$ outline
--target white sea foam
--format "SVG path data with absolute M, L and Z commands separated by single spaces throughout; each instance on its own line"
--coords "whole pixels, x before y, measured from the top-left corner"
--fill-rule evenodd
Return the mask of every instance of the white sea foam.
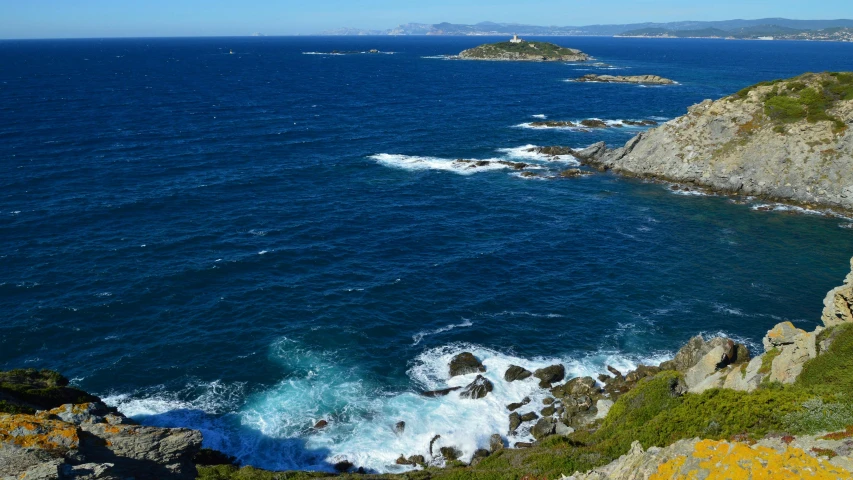
M 535 114 L 530 116 L 533 118 L 542 119 L 546 119 L 547 117 L 547 115 L 543 114 Z
M 424 337 L 429 336 L 435 335 L 446 332 L 452 330 L 456 328 L 462 328 L 471 326 L 474 324 L 468 319 L 464 319 L 464 317 L 462 322 L 458 324 L 450 324 L 440 328 L 434 330 L 428 331 L 423 331 L 413 335 L 413 346 L 419 344 Z
M 430 461 L 440 465 L 441 460 L 429 454 L 429 442 L 437 435 L 441 436 L 434 446 L 434 451 L 443 446 L 453 446 L 461 450 L 463 460 L 469 460 L 476 449 L 487 447 L 492 433 L 506 434 L 509 426 L 506 405 L 529 396 L 532 401 L 518 412 L 539 411 L 549 392 L 539 388 L 535 378 L 508 383 L 501 378 L 510 364 L 533 370 L 557 363 L 565 364 L 568 378 L 605 373 L 605 365 L 611 365 L 624 372 L 635 368 L 639 363 L 657 364 L 671 355 L 664 354 L 647 357 L 629 357 L 614 351 L 599 351 L 576 358 L 523 358 L 471 344 L 458 343 L 425 350 L 411 362 L 408 372 L 412 390 L 391 392 L 373 384 L 349 362 L 332 353 L 311 351 L 283 337 L 272 345 L 270 354 L 289 374 L 288 378 L 267 390 L 247 396 L 244 384 L 227 385 L 221 382 L 192 383 L 182 392 L 168 393 L 162 388 L 130 395 L 115 394 L 104 397 L 107 403 L 147 424 L 196 428 L 203 432 L 206 446 L 222 450 L 249 464 L 270 469 L 307 469 L 331 471 L 333 464 L 343 460 L 377 472 L 400 472 L 412 468 L 394 464 L 399 455 L 423 455 Z M 416 391 L 465 386 L 473 380 L 474 374 L 449 378 L 448 365 L 450 358 L 463 351 L 473 352 L 488 369 L 483 375 L 494 383 L 494 389 L 484 399 L 463 400 L 456 391 L 439 398 L 426 398 Z M 528 424 L 507 439 L 511 442 L 531 440 Z M 320 419 L 330 422 L 326 428 L 316 431 L 311 428 Z M 406 423 L 404 432 L 398 435 L 392 427 L 401 420 Z
M 580 165 L 580 162 L 574 157 L 570 155 L 551 156 L 535 152 L 537 146 L 528 144 L 520 147 L 504 148 L 496 150 L 503 154 L 507 160 L 513 160 L 536 161 L 544 162 L 557 161 L 574 165 Z
M 469 175 L 486 171 L 502 170 L 508 168 L 506 165 L 496 163 L 497 159 L 486 159 L 489 163 L 486 165 L 473 167 L 470 163 L 458 162 L 452 159 L 447 159 L 435 157 L 419 156 L 399 155 L 382 153 L 368 157 L 382 164 L 391 167 L 414 171 L 421 170 L 439 170 L 448 171 L 462 175 Z

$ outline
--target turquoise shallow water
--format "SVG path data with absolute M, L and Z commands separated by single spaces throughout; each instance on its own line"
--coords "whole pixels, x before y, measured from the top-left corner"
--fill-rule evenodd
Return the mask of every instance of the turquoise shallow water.
M 525 180 L 506 168 L 476 172 L 454 168 L 455 158 L 525 161 L 547 175 L 574 164 L 570 157 L 554 163 L 525 151 L 531 145 L 585 146 L 601 140 L 620 145 L 640 130 L 631 128 L 584 131 L 524 128 L 542 116 L 556 120 L 674 118 L 703 98 L 717 98 L 758 81 L 813 71 L 848 69 L 853 45 L 823 43 L 563 38 L 554 41 L 590 52 L 604 65 L 444 61 L 439 58 L 485 41 L 478 38 L 379 38 L 160 39 L 0 42 L 0 270 L 0 367 L 55 368 L 145 423 L 202 428 L 207 443 L 262 467 L 325 469 L 343 457 L 376 471 L 391 471 L 398 454 L 424 453 L 435 433 L 469 454 L 508 422 L 502 405 L 539 392 L 531 385 L 501 386 L 483 403 L 421 398 L 415 392 L 467 381 L 446 379 L 446 359 L 467 348 L 482 357 L 495 380 L 512 361 L 532 368 L 562 360 L 574 375 L 597 373 L 608 363 L 624 368 L 666 357 L 695 333 L 726 333 L 757 347 L 765 330 L 784 318 L 809 328 L 817 324 L 824 294 L 844 277 L 853 248 L 849 220 L 781 211 L 761 212 L 721 197 L 675 195 L 665 186 L 605 174 L 566 180 Z M 666 88 L 570 83 L 567 79 L 590 73 L 659 74 L 681 82 Z M 393 55 L 327 55 L 333 50 L 367 50 L 373 47 Z M 318 435 L 308 428 L 323 417 L 332 425 Z M 389 426 L 405 419 L 408 434 L 396 437 Z

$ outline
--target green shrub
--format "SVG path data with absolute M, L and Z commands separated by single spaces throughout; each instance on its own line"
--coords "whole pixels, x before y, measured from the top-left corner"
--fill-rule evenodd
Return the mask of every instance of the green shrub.
M 801 104 L 799 100 L 792 97 L 782 96 L 775 96 L 765 102 L 765 112 L 771 119 L 787 123 L 792 123 L 801 120 L 806 117 L 806 108 Z
M 826 403 L 822 398 L 813 398 L 803 403 L 801 410 L 789 413 L 782 418 L 787 429 L 794 432 L 813 434 L 820 432 L 841 430 L 853 424 L 853 406 L 849 403 Z

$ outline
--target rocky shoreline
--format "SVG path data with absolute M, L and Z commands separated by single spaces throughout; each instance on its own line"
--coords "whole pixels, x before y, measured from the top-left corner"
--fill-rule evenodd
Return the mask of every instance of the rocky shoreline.
M 853 74 L 842 73 L 804 74 L 791 79 L 759 84 L 717 101 L 706 100 L 689 108 L 687 114 L 634 137 L 621 148 L 610 149 L 586 163 L 602 170 L 707 188 L 719 193 L 751 196 L 813 208 L 831 208 L 853 213 L 853 134 L 848 126 L 853 120 Z
M 396 464 L 420 469 L 420 479 L 443 478 L 458 474 L 488 478 L 507 461 L 543 475 L 548 470 L 533 461 L 543 455 L 566 455 L 572 451 L 598 451 L 590 461 L 565 464 L 594 466 L 564 479 L 593 480 L 629 478 L 677 478 L 697 470 L 705 475 L 729 475 L 746 458 L 754 474 L 784 475 L 804 469 L 843 479 L 853 474 L 853 404 L 836 390 L 848 387 L 837 375 L 853 366 L 853 258 L 850 271 L 843 284 L 827 293 L 821 318 L 823 325 L 808 333 L 787 322 L 778 323 L 763 339 L 764 352 L 753 357 L 747 347 L 730 339 L 694 337 L 669 361 L 623 373 L 612 367 L 597 377 L 566 378 L 566 368 L 560 363 L 531 371 L 513 364 L 502 373 L 503 382 L 533 382 L 548 393 L 539 410 L 518 413 L 532 401 L 526 397 L 506 406 L 509 431 L 493 433 L 486 448 L 477 449 L 470 461 L 460 462 L 461 451 L 452 445 L 435 446 L 439 434 L 425 448 L 429 456 L 417 452 L 401 455 Z M 255 478 L 278 478 L 251 467 L 239 468 L 229 456 L 201 448 L 202 434 L 195 430 L 141 426 L 101 402 L 97 397 L 68 386 L 68 380 L 53 371 L 16 370 L 0 373 L 0 479 L 126 479 Z M 487 367 L 469 351 L 454 356 L 447 366 L 450 377 L 467 376 L 467 386 L 423 393 L 427 397 L 455 395 L 474 403 L 488 397 L 496 386 L 482 375 Z M 704 426 L 701 435 L 673 434 L 668 442 L 643 437 L 648 423 L 681 408 L 691 421 Z M 612 450 L 618 457 L 607 463 L 608 450 L 588 450 L 623 433 L 629 436 L 630 448 Z M 733 412 L 745 407 L 751 427 L 745 429 L 707 408 Z M 394 475 L 372 475 L 347 460 L 337 463 L 334 469 L 368 478 L 399 478 Z M 507 444 L 506 438 L 522 427 L 528 428 L 536 442 Z M 771 420 L 797 434 L 769 430 L 760 425 Z M 632 417 L 650 409 L 659 412 L 632 426 Z M 322 478 L 330 474 L 299 473 L 295 478 Z M 406 424 L 399 421 L 394 427 L 400 436 L 405 434 Z M 758 403 L 732 404 L 755 397 Z M 781 408 L 784 422 L 773 416 Z M 720 396 L 729 399 L 716 406 Z

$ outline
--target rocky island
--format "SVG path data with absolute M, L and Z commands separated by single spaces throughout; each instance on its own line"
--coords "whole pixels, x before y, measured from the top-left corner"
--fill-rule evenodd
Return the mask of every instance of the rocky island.
M 748 195 L 812 206 L 831 207 L 853 211 L 853 133 L 848 126 L 853 120 L 853 73 L 809 73 L 794 78 L 760 83 L 717 101 L 706 100 L 689 108 L 687 114 L 634 137 L 621 148 L 610 150 L 590 162 L 593 166 L 622 173 L 706 187 L 718 192 Z
M 574 80 L 575 82 L 606 83 L 622 83 L 648 85 L 673 85 L 677 83 L 673 80 L 654 75 L 622 76 L 604 75 L 588 74 Z
M 506 61 L 531 61 L 535 62 L 556 61 L 588 61 L 591 57 L 580 50 L 562 47 L 551 43 L 523 40 L 515 36 L 511 41 L 482 45 L 471 49 L 465 50 L 459 54 L 457 58 L 469 60 Z

